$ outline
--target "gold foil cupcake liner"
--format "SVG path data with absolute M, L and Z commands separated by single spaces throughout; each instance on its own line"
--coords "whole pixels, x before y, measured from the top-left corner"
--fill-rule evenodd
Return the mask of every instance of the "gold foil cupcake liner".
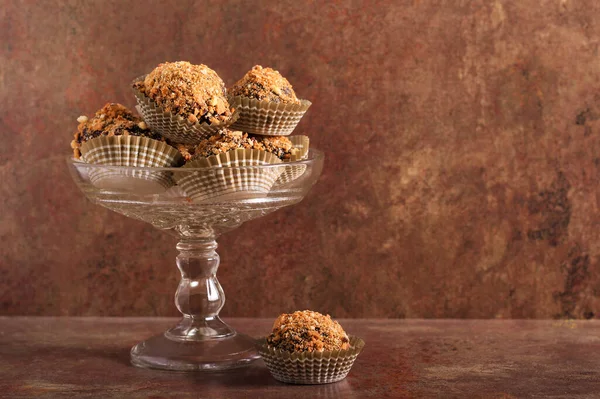
M 267 195 L 282 172 L 282 167 L 261 168 L 262 165 L 278 164 L 282 162 L 278 157 L 271 153 L 265 151 L 245 149 L 238 149 L 233 151 L 194 160 L 185 164 L 180 173 L 176 171 L 174 178 L 185 194 L 195 202 L 214 202 L 232 200 L 239 200 L 263 196 Z M 185 170 L 194 167 L 203 169 L 190 172 Z M 244 168 L 228 168 L 238 166 Z
M 275 186 L 278 186 L 286 184 L 298 179 L 303 175 L 307 168 L 306 164 L 302 164 L 298 165 L 285 165 L 284 169 L 280 176 L 276 181 Z M 292 143 L 294 148 L 300 150 L 289 159 L 291 160 L 284 160 L 284 162 L 292 162 L 306 159 L 309 149 L 309 137 L 304 135 L 296 135 L 288 137 Z
M 113 166 L 152 167 L 170 167 L 179 166 L 184 162 L 183 158 L 177 150 L 164 142 L 144 137 L 127 135 L 129 136 L 102 136 L 86 141 L 80 148 L 82 160 L 89 164 Z M 88 169 L 88 176 L 91 183 L 98 188 L 109 190 L 124 191 L 142 194 L 161 193 L 174 184 L 170 172 L 163 172 L 94 167 Z
M 262 101 L 247 97 L 241 96 L 229 96 L 229 104 L 239 112 L 239 118 L 229 127 L 232 129 L 254 134 L 263 135 L 286 136 L 291 134 L 301 119 L 312 103 L 307 100 L 300 100 L 300 104 L 293 104 L 277 103 L 266 101 Z
M 154 131 L 175 143 L 190 144 L 197 144 L 203 139 L 209 137 L 218 131 L 229 126 L 237 120 L 239 115 L 237 110 L 235 110 L 228 121 L 220 124 L 192 123 L 180 115 L 175 115 L 166 111 L 153 100 L 140 91 L 133 87 L 133 91 L 138 104 L 136 108 L 141 115 L 148 126 Z M 144 79 L 145 75 L 134 80 L 134 83 Z
M 270 347 L 264 337 L 258 341 L 258 351 L 272 375 L 278 381 L 294 384 L 324 384 L 336 382 L 345 378 L 349 372 L 354 362 L 362 350 L 365 344 L 363 340 L 355 336 L 350 336 L 350 349 L 319 352 L 305 352 L 291 353 Z

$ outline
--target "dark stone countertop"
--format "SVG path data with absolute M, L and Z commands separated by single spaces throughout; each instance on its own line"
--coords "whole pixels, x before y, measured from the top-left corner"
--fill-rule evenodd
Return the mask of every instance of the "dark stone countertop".
M 134 368 L 129 363 L 129 348 L 137 342 L 162 331 L 174 323 L 174 318 L 78 318 L 0 317 L 0 390 L 2 397 L 27 398 L 67 397 L 90 398 L 256 398 L 499 398 L 599 398 L 600 391 L 600 321 L 450 320 L 340 320 L 346 330 L 365 339 L 366 345 L 347 378 L 340 383 L 318 386 L 296 386 L 280 383 L 272 378 L 260 360 L 247 368 L 224 373 L 178 373 Z M 271 319 L 227 319 L 236 329 L 254 336 L 265 335 L 271 324 Z

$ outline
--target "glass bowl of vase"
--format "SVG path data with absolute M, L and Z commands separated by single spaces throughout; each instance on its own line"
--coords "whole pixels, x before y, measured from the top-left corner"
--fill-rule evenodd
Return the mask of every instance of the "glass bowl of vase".
M 152 224 L 156 228 L 173 233 L 178 237 L 176 264 L 181 274 L 181 279 L 175 294 L 175 305 L 184 317 L 177 324 L 168 330 L 139 343 L 132 348 L 130 354 L 132 364 L 139 367 L 184 371 L 212 370 L 217 371 L 245 366 L 258 358 L 254 339 L 236 331 L 218 317 L 225 302 L 224 292 L 216 276 L 219 263 L 216 240 L 219 235 L 234 229 L 243 223 L 300 202 L 319 178 L 324 163 L 324 153 L 311 148 L 304 160 L 275 164 L 247 166 L 229 166 L 194 168 L 163 168 L 116 166 L 89 164 L 70 158 L 67 161 L 73 180 L 90 201 L 120 214 Z

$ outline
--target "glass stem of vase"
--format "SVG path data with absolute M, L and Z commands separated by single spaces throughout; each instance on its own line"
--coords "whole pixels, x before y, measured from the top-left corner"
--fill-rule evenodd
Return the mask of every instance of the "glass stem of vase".
M 219 256 L 216 251 L 217 244 L 214 239 L 183 237 L 177 245 L 179 253 L 176 259 L 178 267 L 181 273 L 181 279 L 175 297 L 175 304 L 184 317 L 179 324 L 165 333 L 167 337 L 174 340 L 193 341 L 225 337 L 235 334 L 234 330 L 223 322 L 219 317 L 219 313 L 225 302 L 224 292 L 216 276 L 219 263 Z

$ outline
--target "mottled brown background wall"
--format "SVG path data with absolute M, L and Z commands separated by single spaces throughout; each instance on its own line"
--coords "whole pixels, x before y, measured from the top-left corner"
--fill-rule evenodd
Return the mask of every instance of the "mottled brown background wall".
M 168 1 L 3 1 L 0 7 L 0 314 L 71 315 L 176 315 L 172 300 L 178 279 L 173 237 L 89 203 L 70 180 L 64 161 L 79 114 L 91 114 L 109 100 L 134 106 L 129 81 L 163 61 L 186 60 L 211 66 L 230 85 L 255 64 L 273 66 L 290 79 L 301 96 L 315 103 L 297 129 L 310 135 L 314 146 L 327 152 L 324 175 L 303 203 L 249 223 L 220 238 L 221 267 L 219 276 L 228 296 L 224 316 L 269 316 L 300 308 L 311 308 L 342 317 L 600 317 L 599 229 L 600 119 L 600 3 L 594 0 L 417 1 Z

